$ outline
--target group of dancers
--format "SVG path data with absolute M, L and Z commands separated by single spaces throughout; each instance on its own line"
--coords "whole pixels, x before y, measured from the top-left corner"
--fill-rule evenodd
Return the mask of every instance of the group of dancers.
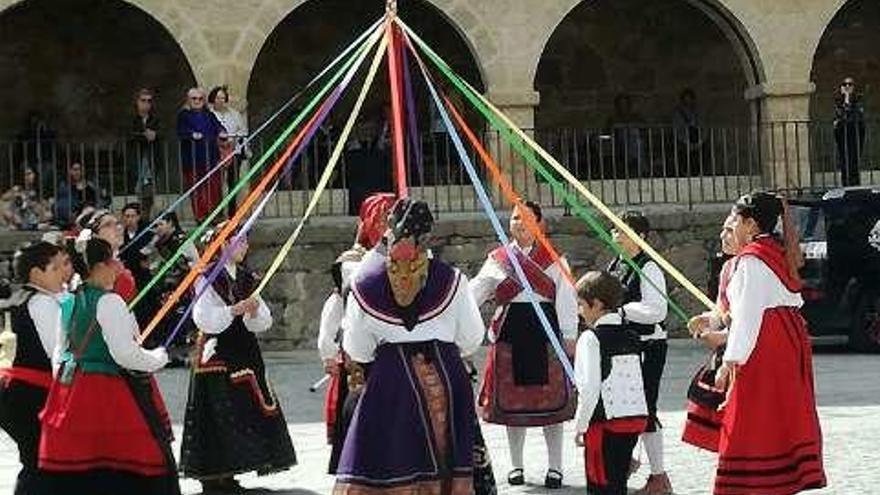
M 588 494 L 626 494 L 629 475 L 638 468 L 633 451 L 641 438 L 652 471 L 639 494 L 673 493 L 663 460 L 663 429 L 657 417 L 657 402 L 666 356 L 667 285 L 661 268 L 625 232 L 613 232 L 622 254 L 608 267 L 573 279 L 567 262 L 547 244 L 541 207 L 529 201 L 515 207 L 510 216 L 510 244 L 491 251 L 474 279 L 440 260 L 430 249 L 434 219 L 426 203 L 377 193 L 362 204 L 355 246 L 338 257 L 331 270 L 334 288 L 322 309 L 318 347 L 330 380 L 325 407 L 334 495 L 495 494 L 497 485 L 478 420 L 506 427 L 512 467 L 505 480 L 511 485 L 525 484 L 524 440 L 529 427 L 541 427 L 547 448 L 546 489 L 563 487 L 563 423 L 574 419 L 576 444 L 583 447 Z M 15 495 L 68 493 L 179 495 L 179 475 L 200 480 L 204 493 L 240 493 L 236 474 L 269 474 L 295 466 L 296 456 L 275 391 L 268 380 L 256 336 L 272 327 L 272 316 L 263 299 L 251 296 L 258 279 L 244 264 L 248 245 L 240 242 L 215 281 L 199 280 L 193 318 L 197 329 L 179 465 L 172 452 L 170 420 L 152 374 L 169 362 L 165 348 L 145 349 L 138 342 L 139 328 L 125 301 L 135 295 L 118 255 L 122 237 L 114 216 L 96 211 L 76 241 L 61 246 L 42 241 L 23 248 L 13 263 L 23 288 L 14 298 L 11 319 L 18 346 L 11 366 L 0 371 L 0 424 L 18 444 L 22 466 Z M 722 229 L 722 246 L 732 256 L 721 276 L 718 311 L 695 316 L 687 327 L 715 353 L 691 385 L 684 441 L 718 453 L 715 495 L 785 495 L 825 485 L 809 340 L 800 313 L 799 248 L 786 219 L 785 202 L 770 193 L 753 193 L 737 201 Z M 650 233 L 649 221 L 639 213 L 626 213 L 622 220 L 641 238 Z M 486 339 L 490 346 L 482 375 L 476 371 L 472 359 Z M 487 329 L 479 308 L 489 302 L 496 308 Z

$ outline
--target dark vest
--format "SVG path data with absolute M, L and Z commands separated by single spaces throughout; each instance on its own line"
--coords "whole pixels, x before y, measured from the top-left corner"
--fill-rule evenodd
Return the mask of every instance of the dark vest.
M 31 298 L 36 292 L 34 288 L 26 287 L 22 290 L 27 294 L 22 302 L 11 309 L 11 319 L 12 331 L 16 336 L 16 353 L 13 366 L 51 372 L 51 360 L 42 345 L 34 322 L 29 314 L 28 305 Z
M 642 347 L 638 333 L 631 329 L 632 323 L 624 325 L 602 325 L 592 330 L 599 341 L 601 365 L 601 377 L 602 381 L 606 380 L 611 372 L 611 361 L 614 356 L 625 355 L 633 355 L 640 358 Z M 600 395 L 591 422 L 605 421 L 606 417 L 604 405 Z
M 259 378 L 263 375 L 263 363 L 256 335 L 248 330 L 244 323 L 243 316 L 236 316 L 229 327 L 217 336 L 217 354 L 227 365 L 232 372 L 247 368 L 253 370 Z M 249 297 L 257 285 L 257 281 L 253 274 L 240 264 L 237 268 L 235 281 L 231 278 L 224 267 L 214 281 L 212 287 L 227 305 L 231 306 Z
M 627 263 L 619 257 L 614 259 L 609 266 L 608 271 L 617 278 L 625 288 L 624 304 L 642 300 L 641 285 L 641 279 L 638 273 Z M 627 322 L 627 326 L 641 335 L 650 335 L 654 333 L 655 329 L 655 324 L 640 324 L 631 322 Z M 646 264 L 652 260 L 645 252 L 641 252 L 631 260 L 642 271 Z

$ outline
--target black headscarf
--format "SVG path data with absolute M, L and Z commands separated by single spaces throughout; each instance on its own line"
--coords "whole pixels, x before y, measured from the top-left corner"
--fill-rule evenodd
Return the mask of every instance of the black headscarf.
M 417 246 L 423 247 L 428 239 L 433 227 L 434 218 L 427 204 L 423 201 L 416 201 L 409 198 L 401 198 L 394 204 L 388 219 L 389 224 L 394 240 L 399 240 L 405 238 L 411 237 Z
M 735 213 L 745 218 L 752 218 L 757 224 L 762 234 L 769 234 L 773 233 L 783 212 L 783 207 L 781 199 L 777 195 L 767 192 L 755 192 L 745 195 L 738 199 L 733 208 Z

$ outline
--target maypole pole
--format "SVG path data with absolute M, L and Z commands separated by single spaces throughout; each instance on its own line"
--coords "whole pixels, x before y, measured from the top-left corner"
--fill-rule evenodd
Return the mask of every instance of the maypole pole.
M 397 193 L 398 197 L 404 197 L 408 196 L 405 155 L 403 120 L 403 97 L 401 87 L 402 71 L 396 37 L 394 31 L 396 27 L 395 22 L 398 7 L 397 0 L 386 0 L 386 28 L 389 82 L 390 82 L 393 159 Z

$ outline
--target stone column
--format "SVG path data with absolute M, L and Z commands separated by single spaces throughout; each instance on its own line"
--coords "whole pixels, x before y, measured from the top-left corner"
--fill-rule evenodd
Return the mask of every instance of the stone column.
M 810 187 L 813 183 L 810 154 L 810 143 L 812 127 L 810 120 L 810 98 L 816 87 L 812 82 L 766 82 L 748 89 L 745 95 L 747 99 L 753 102 L 752 110 L 756 117 L 753 121 L 760 119 L 755 130 L 754 140 L 757 145 L 756 158 L 760 164 L 765 186 L 772 188 L 801 188 Z
M 530 166 L 519 154 L 515 148 L 511 146 L 492 128 L 488 127 L 487 139 L 488 143 L 487 148 L 512 183 L 514 188 L 523 198 L 537 200 L 538 188 L 535 173 Z M 535 109 L 539 102 L 539 93 L 533 90 L 508 91 L 490 90 L 487 97 L 518 126 L 525 131 L 529 136 L 534 137 L 534 121 Z M 496 207 L 507 208 L 511 206 L 504 200 L 499 188 L 492 186 Z

